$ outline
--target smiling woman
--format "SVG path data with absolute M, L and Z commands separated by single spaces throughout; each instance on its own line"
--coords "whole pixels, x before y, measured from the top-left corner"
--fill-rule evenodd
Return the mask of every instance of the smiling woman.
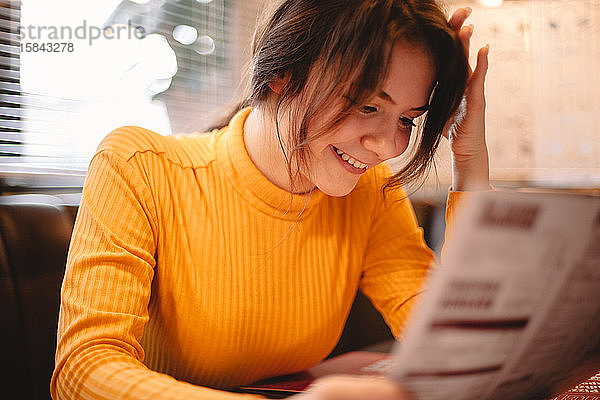
M 466 54 L 472 29 L 462 26 L 470 10 L 458 9 L 448 21 L 434 0 L 278 0 L 255 32 L 250 88 L 225 122 L 208 134 L 164 136 L 136 126 L 117 128 L 103 140 L 91 163 L 73 233 L 62 290 L 56 362 L 50 390 L 55 399 L 86 398 L 237 399 L 242 395 L 226 392 L 264 378 L 301 371 L 318 363 L 334 349 L 359 287 L 381 313 L 395 336 L 400 337 L 405 321 L 434 256 L 425 243 L 409 199 L 399 185 L 416 178 L 426 170 L 446 127 L 451 128 L 457 188 L 489 188 L 484 131 L 484 82 L 488 51 L 480 50 L 477 66 L 470 78 Z M 350 379 L 321 380 L 302 396 L 306 399 L 407 399 L 407 393 L 394 381 Z M 417 118 L 424 121 L 418 130 L 417 155 L 394 177 L 383 162 L 406 151 Z M 464 94 L 469 104 L 459 121 L 452 118 Z M 448 216 L 461 193 L 450 191 Z M 390 202 L 379 193 L 386 184 Z
M 322 112 L 309 124 L 306 147 L 309 157 L 305 165 L 298 165 L 298 173 L 293 180 L 287 175 L 282 152 L 277 152 L 278 138 L 269 131 L 274 128 L 261 122 L 264 118 L 258 115 L 264 111 L 259 107 L 255 108 L 246 122 L 245 139 L 250 157 L 272 182 L 285 189 L 296 192 L 307 192 L 316 188 L 331 196 L 344 196 L 354 188 L 361 174 L 381 163 L 403 153 L 408 145 L 415 119 L 427 109 L 435 81 L 435 66 L 428 50 L 422 46 L 399 43 L 394 46 L 390 56 L 388 69 L 377 96 L 375 91 L 366 98 L 363 106 L 347 100 L 348 96 L 327 100 Z M 306 108 L 306 98 L 296 98 L 278 109 L 281 115 L 278 126 L 281 140 L 289 145 L 295 142 L 290 136 L 293 124 L 289 117 L 289 108 Z M 285 82 L 276 82 L 272 85 L 281 93 Z M 331 121 L 338 119 L 345 112 L 343 119 L 331 128 Z M 314 76 L 309 76 L 308 80 L 319 80 Z M 348 102 L 354 106 L 348 111 Z M 286 149 L 287 153 L 292 153 L 293 149 Z
M 271 31 L 259 31 L 255 41 L 252 86 L 242 105 L 252 105 L 255 109 L 249 119 L 245 139 L 251 157 L 273 182 L 287 190 L 301 193 L 316 187 L 331 195 L 345 195 L 355 186 L 346 184 L 346 189 L 325 189 L 323 179 L 333 182 L 340 178 L 323 163 L 323 156 L 335 154 L 330 146 L 325 153 L 322 140 L 337 141 L 339 150 L 348 152 L 349 156 L 371 166 L 401 154 L 406 148 L 403 138 L 396 140 L 396 132 L 399 127 L 410 125 L 420 109 L 429 108 L 421 134 L 417 152 L 411 161 L 387 184 L 391 187 L 418 179 L 428 168 L 439 143 L 443 126 L 457 107 L 467 81 L 467 60 L 458 38 L 432 4 L 405 4 L 396 7 L 367 2 L 347 4 L 334 2 L 326 7 L 315 5 L 298 16 L 293 6 L 279 8 L 273 17 Z M 380 148 L 364 149 L 356 144 L 340 144 L 348 138 L 349 131 L 353 131 L 358 140 Z M 379 109 L 368 104 L 381 89 L 387 97 Z M 277 154 L 272 137 L 277 137 L 284 154 Z M 287 166 L 288 178 L 281 176 L 282 158 Z M 257 155 L 265 148 L 275 159 Z M 297 30 L 298 23 L 310 26 L 310 31 Z M 326 178 L 318 178 L 326 170 L 333 174 Z M 396 105 L 390 95 L 395 95 L 400 103 Z M 277 68 L 272 68 L 273 60 L 277 60 Z M 392 141 L 381 136 L 394 136 Z M 326 14 L 327 18 L 314 17 Z

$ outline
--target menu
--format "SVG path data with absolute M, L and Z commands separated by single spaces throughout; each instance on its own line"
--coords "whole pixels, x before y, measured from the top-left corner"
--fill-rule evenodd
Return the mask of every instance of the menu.
M 445 246 L 443 260 L 427 280 L 427 290 L 408 322 L 405 340 L 396 349 L 395 362 L 388 374 L 400 382 L 419 399 L 546 399 L 569 388 L 600 369 L 600 197 L 492 191 L 473 194 L 460 208 L 455 226 Z

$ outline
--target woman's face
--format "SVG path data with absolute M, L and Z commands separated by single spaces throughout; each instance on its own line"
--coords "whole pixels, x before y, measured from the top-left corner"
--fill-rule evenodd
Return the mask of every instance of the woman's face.
M 390 66 L 380 92 L 359 107 L 357 111 L 346 118 L 331 132 L 311 141 L 309 147 L 312 157 L 309 171 L 303 171 L 303 177 L 318 189 L 331 196 L 343 196 L 351 192 L 364 172 L 382 162 L 402 154 L 407 148 L 415 119 L 426 111 L 434 81 L 434 65 L 428 53 L 422 48 L 397 43 L 393 49 Z M 331 116 L 324 112 L 322 119 Z

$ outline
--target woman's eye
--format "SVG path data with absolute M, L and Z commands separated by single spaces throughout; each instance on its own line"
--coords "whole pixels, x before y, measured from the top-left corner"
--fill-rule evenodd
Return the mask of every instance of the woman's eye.
M 410 130 L 414 127 L 416 126 L 413 120 L 409 118 L 405 117 L 401 117 L 399 120 L 399 124 L 402 129 Z
M 362 106 L 359 108 L 359 112 L 363 114 L 371 114 L 377 112 L 377 108 L 373 106 Z

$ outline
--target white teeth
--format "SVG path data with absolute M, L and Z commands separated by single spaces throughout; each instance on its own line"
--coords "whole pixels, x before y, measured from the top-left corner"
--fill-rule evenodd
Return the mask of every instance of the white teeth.
M 364 168 L 365 165 L 351 158 L 347 161 L 357 168 Z
M 342 151 L 336 148 L 336 152 L 340 155 L 342 159 L 346 161 L 350 164 L 357 168 L 366 168 L 367 164 L 362 163 L 356 160 L 355 160 L 348 155 L 346 154 Z

